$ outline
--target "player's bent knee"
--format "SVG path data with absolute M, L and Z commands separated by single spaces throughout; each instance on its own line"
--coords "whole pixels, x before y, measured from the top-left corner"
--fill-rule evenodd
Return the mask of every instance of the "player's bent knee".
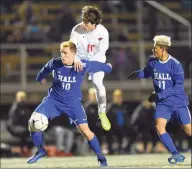
M 91 140 L 94 136 L 94 134 L 90 129 L 88 125 L 89 124 L 82 124 L 78 125 L 78 127 L 79 129 L 83 135 L 87 140 Z
M 94 133 L 93 132 L 89 130 L 89 131 L 84 133 L 84 137 L 88 140 L 92 140 L 94 136 Z
M 81 128 L 81 131 L 83 135 L 90 135 L 88 134 L 92 131 L 88 128 Z
M 155 127 L 158 133 L 161 134 L 165 133 L 166 131 L 166 130 L 165 126 L 160 124 L 156 124 Z
M 188 131 L 186 132 L 187 136 L 192 136 L 192 131 Z
M 104 91 L 105 87 L 104 85 L 103 82 L 94 82 L 93 80 L 93 85 L 97 92 L 98 91 L 103 89 Z
M 184 128 L 184 130 L 187 136 L 192 136 L 191 124 L 188 124 L 183 126 Z
M 186 135 L 188 136 L 192 136 L 192 132 L 189 130 L 185 130 Z
M 98 91 L 98 89 L 97 85 L 93 82 L 93 85 L 96 91 Z
M 166 128 L 167 120 L 162 118 L 157 118 L 155 122 L 155 127 L 158 133 L 159 135 L 160 133 L 160 135 L 165 133 L 166 132 Z

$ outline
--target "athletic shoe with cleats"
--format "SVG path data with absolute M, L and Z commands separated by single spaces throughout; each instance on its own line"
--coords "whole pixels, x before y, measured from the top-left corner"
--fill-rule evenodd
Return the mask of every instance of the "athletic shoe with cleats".
M 180 162 L 184 162 L 185 158 L 186 157 L 180 154 L 175 154 L 177 155 L 172 155 L 172 156 L 168 158 L 168 162 L 171 164 L 176 164 Z
M 27 163 L 30 164 L 35 163 L 40 159 L 47 156 L 47 152 L 44 150 L 40 152 L 36 152 L 36 154 L 31 157 L 27 160 Z
M 98 156 L 98 162 L 100 167 L 107 167 L 108 166 L 106 158 L 104 156 L 100 156 L 99 158 Z
M 99 119 L 101 120 L 101 124 L 103 128 L 105 131 L 109 131 L 111 128 L 111 124 L 106 114 L 107 113 L 99 113 Z

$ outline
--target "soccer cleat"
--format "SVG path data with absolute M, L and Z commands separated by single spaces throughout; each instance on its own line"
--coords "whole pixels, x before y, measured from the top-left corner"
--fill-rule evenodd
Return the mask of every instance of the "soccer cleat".
M 171 164 L 175 164 L 179 162 L 184 162 L 185 158 L 186 157 L 180 154 L 175 154 L 177 155 L 172 155 L 172 156 L 168 158 L 168 162 Z
M 109 131 L 111 128 L 111 124 L 106 114 L 107 113 L 99 113 L 99 117 L 101 121 L 101 124 L 103 128 L 105 131 Z
M 36 163 L 39 159 L 44 157 L 47 156 L 47 152 L 44 150 L 41 152 L 36 152 L 36 154 L 29 158 L 27 161 L 28 164 Z
M 100 156 L 99 158 L 98 156 L 98 162 L 101 168 L 102 167 L 107 167 L 108 166 L 106 158 L 104 156 Z

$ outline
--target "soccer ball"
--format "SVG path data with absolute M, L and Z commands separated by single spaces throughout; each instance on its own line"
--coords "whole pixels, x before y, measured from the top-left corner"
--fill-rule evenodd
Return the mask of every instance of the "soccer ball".
M 29 120 L 30 126 L 31 128 L 36 131 L 43 131 L 47 129 L 48 125 L 48 120 L 47 118 L 44 114 L 36 113 L 32 115 L 30 121 Z

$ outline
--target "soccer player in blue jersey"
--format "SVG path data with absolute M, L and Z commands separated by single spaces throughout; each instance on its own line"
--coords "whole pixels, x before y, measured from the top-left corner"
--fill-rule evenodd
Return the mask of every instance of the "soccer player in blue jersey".
M 152 77 L 155 92 L 150 95 L 148 99 L 151 103 L 156 102 L 156 110 L 154 116 L 155 122 L 155 126 L 158 133 L 161 141 L 167 149 L 172 155 L 172 156 L 168 158 L 169 163 L 174 164 L 178 162 L 183 162 L 185 159 L 185 157 L 179 153 L 174 144 L 170 136 L 166 130 L 166 124 L 172 117 L 176 117 L 182 126 L 187 136 L 191 139 L 192 132 L 191 129 L 191 116 L 188 107 L 189 102 L 184 90 L 184 71 L 180 62 L 173 57 L 169 53 L 168 55 L 168 50 L 171 45 L 171 38 L 164 35 L 154 36 L 154 43 L 153 56 L 150 57 L 146 66 L 143 70 L 133 71 L 128 77 L 128 79 L 145 78 Z
M 40 113 L 45 115 L 50 120 L 57 116 L 61 115 L 63 112 L 67 114 L 70 119 L 74 122 L 82 134 L 88 141 L 88 143 L 97 156 L 98 161 L 100 164 L 100 166 L 107 166 L 107 162 L 106 159 L 102 153 L 99 143 L 95 135 L 89 128 L 87 121 L 87 117 L 81 102 L 82 97 L 81 90 L 81 86 L 84 76 L 88 72 L 93 72 L 93 73 L 101 71 L 108 73 L 111 73 L 112 67 L 109 63 L 107 64 L 95 61 L 88 61 L 82 60 L 83 66 L 83 71 L 79 72 L 74 70 L 74 62 L 76 51 L 76 46 L 72 41 L 67 41 L 62 43 L 60 47 L 61 57 L 54 58 L 49 61 L 41 70 L 37 75 L 36 79 L 40 84 L 44 86 L 46 82 L 45 78 L 51 71 L 53 75 L 53 82 L 52 86 L 48 91 L 48 95 L 44 98 L 39 106 L 35 109 L 34 113 Z M 38 150 L 35 155 L 28 159 L 27 163 L 34 163 L 38 160 L 46 155 L 46 151 L 43 146 L 43 133 L 40 131 L 35 131 L 31 126 L 31 120 L 29 120 L 29 130 L 34 144 Z

